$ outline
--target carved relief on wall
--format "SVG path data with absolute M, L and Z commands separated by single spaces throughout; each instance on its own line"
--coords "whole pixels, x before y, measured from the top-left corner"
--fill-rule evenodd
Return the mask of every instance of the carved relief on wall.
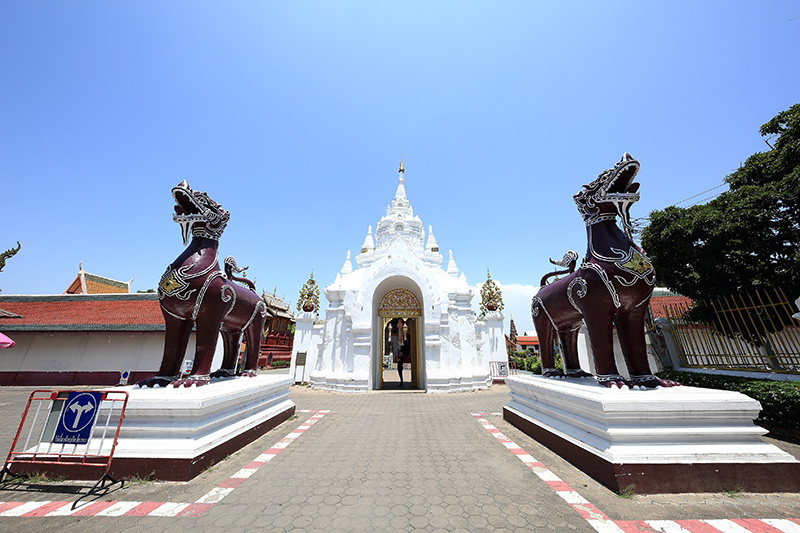
M 417 296 L 410 290 L 406 288 L 396 288 L 387 292 L 381 299 L 378 306 L 378 315 L 382 317 L 392 317 L 396 316 L 409 317 L 415 317 L 422 316 L 422 306 Z

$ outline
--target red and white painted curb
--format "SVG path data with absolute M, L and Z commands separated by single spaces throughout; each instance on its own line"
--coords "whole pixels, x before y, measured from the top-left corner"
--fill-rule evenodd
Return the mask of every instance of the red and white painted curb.
M 0 517 L 43 517 L 66 516 L 146 516 L 169 517 L 199 517 L 234 490 L 263 466 L 272 460 L 283 450 L 331 411 L 298 410 L 297 413 L 314 413 L 310 418 L 225 481 L 193 503 L 122 501 L 102 501 L 81 503 L 72 509 L 73 501 L 4 502 L 0 502 Z
M 501 413 L 471 413 L 474 418 L 491 434 L 530 469 L 597 531 L 603 533 L 635 533 L 648 532 L 671 533 L 769 533 L 773 532 L 800 533 L 800 519 L 750 519 L 696 520 L 663 520 L 617 521 L 609 519 L 605 514 L 518 445 L 487 420 L 486 416 L 502 416 Z

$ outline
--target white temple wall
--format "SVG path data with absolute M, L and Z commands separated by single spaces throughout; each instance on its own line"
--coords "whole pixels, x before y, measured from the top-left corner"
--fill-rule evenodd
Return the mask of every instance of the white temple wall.
M 351 332 L 352 336 L 352 340 L 353 366 L 356 371 L 369 373 L 370 367 L 370 327 L 363 325 L 352 326 Z
M 165 335 L 163 331 L 143 332 L 117 332 L 90 331 L 86 332 L 13 332 L 16 347 L 3 349 L 0 361 L 0 381 L 8 384 L 47 383 L 90 384 L 108 384 L 118 382 L 120 371 L 129 371 L 133 373 L 156 373 L 163 357 Z M 220 367 L 223 356 L 223 343 L 219 335 L 211 367 L 212 372 Z M 183 364 L 194 359 L 196 332 L 191 332 Z M 61 379 L 68 374 L 76 376 L 72 382 Z
M 3 349 L 0 361 L 0 372 L 108 372 L 115 374 L 125 370 L 144 372 L 154 372 L 158 370 L 163 356 L 164 331 L 148 332 L 16 332 L 12 334 L 16 343 L 16 347 Z M 195 334 L 192 332 L 187 352 L 190 357 L 194 350 Z
M 314 338 L 313 334 L 314 328 L 314 322 L 317 316 L 315 312 L 303 312 L 295 314 L 295 330 L 290 365 L 290 375 L 297 376 L 298 382 L 304 382 L 303 374 L 307 378 L 313 370 L 316 370 L 318 352 L 314 348 Z M 300 374 L 296 373 L 297 354 L 302 352 L 306 352 L 306 363 L 305 370 L 301 370 Z
M 478 320 L 476 324 L 477 344 L 477 348 L 479 356 L 479 366 L 488 368 L 488 363 L 491 351 L 491 343 L 489 327 L 485 320 Z
M 320 349 L 320 356 L 319 371 L 337 371 L 334 356 L 334 334 L 337 312 L 329 308 L 326 312 L 325 320 L 322 332 L 322 339 Z
M 479 366 L 477 347 L 475 315 L 471 307 L 470 302 L 472 298 L 472 294 L 457 293 L 450 295 L 454 305 L 451 306 L 451 321 L 453 316 L 455 316 L 456 328 L 451 337 L 451 341 L 454 347 L 459 349 L 460 357 L 459 366 L 465 369 L 469 367 L 475 367 Z
M 491 361 L 507 362 L 508 360 L 505 343 L 505 337 L 503 331 L 503 325 L 504 315 L 499 311 L 488 311 L 483 320 L 479 322 L 479 331 L 481 332 L 482 342 L 480 345 L 481 357 L 480 365 L 489 370 Z
M 451 337 L 451 317 L 450 308 L 448 307 L 447 312 L 441 314 L 439 321 L 439 327 L 441 338 L 440 348 L 441 350 L 441 357 L 439 371 L 443 373 L 448 371 L 452 368 L 456 368 L 456 361 L 454 361 L 455 353 Z
M 438 324 L 425 322 L 424 328 L 420 328 L 422 333 L 421 337 L 424 343 L 426 367 L 432 371 L 438 371 L 442 365 L 442 343 L 441 328 Z

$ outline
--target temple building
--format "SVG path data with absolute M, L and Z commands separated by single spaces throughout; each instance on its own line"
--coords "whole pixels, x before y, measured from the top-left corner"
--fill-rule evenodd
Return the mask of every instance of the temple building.
M 507 362 L 502 313 L 490 310 L 480 322 L 471 306 L 474 293 L 450 252 L 446 266 L 431 227 L 426 234 L 422 221 L 414 214 L 405 190 L 405 171 L 401 158 L 396 194 L 373 232 L 370 225 L 354 265 L 349 251 L 340 271 L 324 291 L 329 304 L 322 322 L 316 310 L 297 313 L 291 371 L 297 382 L 310 381 L 313 388 L 357 392 L 387 388 L 387 381 L 398 373 L 393 368 L 402 353 L 410 379 L 407 387 L 434 392 L 447 392 L 488 388 L 492 381 L 492 362 Z
M 294 320 L 287 304 L 273 292 L 273 294 L 262 293 L 262 298 L 266 304 L 267 314 L 262 341 L 260 346 L 259 367 L 266 367 L 282 361 L 284 365 L 289 363 L 291 358 L 293 337 L 290 331 L 290 326 Z
M 109 294 L 130 293 L 130 285 L 134 278 L 127 282 L 115 280 L 94 274 L 87 273 L 82 267 L 82 261 L 79 265 L 79 272 L 64 292 L 64 294 Z

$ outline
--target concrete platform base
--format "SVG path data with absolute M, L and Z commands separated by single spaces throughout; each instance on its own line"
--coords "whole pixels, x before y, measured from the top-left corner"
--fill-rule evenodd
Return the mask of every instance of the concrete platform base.
M 553 380 L 536 376 L 509 376 L 506 380 L 512 399 L 504 409 L 504 418 L 612 490 L 619 492 L 631 486 L 638 493 L 716 492 L 734 490 L 757 492 L 800 492 L 800 463 L 794 457 L 763 441 L 761 437 L 766 431 L 752 423 L 760 410 L 759 402 L 739 393 L 687 387 L 639 391 L 605 388 L 590 379 L 574 380 Z
M 491 383 L 491 376 L 486 372 L 481 369 L 473 372 L 455 376 L 433 372 L 428 373 L 426 382 L 427 392 L 432 393 L 444 393 L 461 392 L 488 389 Z

